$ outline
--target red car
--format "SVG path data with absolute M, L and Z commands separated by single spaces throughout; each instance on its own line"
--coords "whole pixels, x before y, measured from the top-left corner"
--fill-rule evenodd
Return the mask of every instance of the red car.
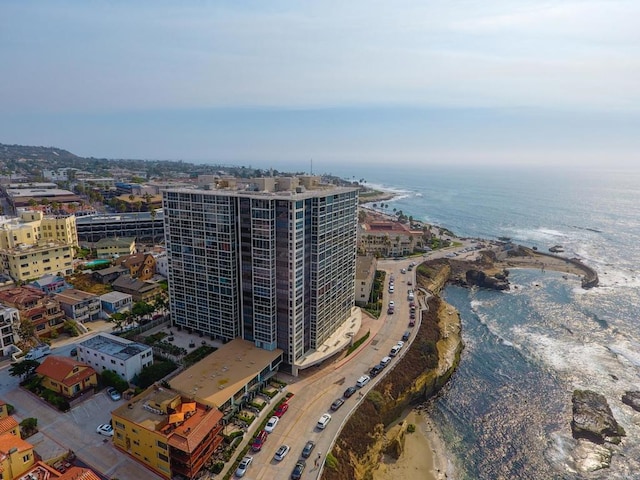
M 251 446 L 252 450 L 255 452 L 259 452 L 266 441 L 268 434 L 265 430 L 261 430 L 260 432 L 255 438 Z
M 409 322 L 409 326 L 411 327 L 415 326 L 415 320 L 413 319 L 412 318 Z
M 274 414 L 277 417 L 282 417 L 282 416 L 288 409 L 288 403 L 284 402 L 286 403 L 282 403 L 277 409 Z

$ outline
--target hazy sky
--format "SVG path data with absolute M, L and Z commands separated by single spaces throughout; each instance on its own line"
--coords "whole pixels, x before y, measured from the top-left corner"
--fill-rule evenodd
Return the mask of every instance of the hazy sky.
M 0 1 L 0 142 L 57 146 L 85 156 L 174 159 L 260 165 L 314 159 L 314 163 L 371 162 L 474 163 L 640 164 L 640 0 L 552 1 L 529 0 L 439 1 L 225 1 L 49 1 Z

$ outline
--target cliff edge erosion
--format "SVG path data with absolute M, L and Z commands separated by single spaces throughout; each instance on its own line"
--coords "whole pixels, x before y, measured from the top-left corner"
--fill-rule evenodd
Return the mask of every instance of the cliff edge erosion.
M 321 479 L 329 480 L 371 479 L 383 453 L 398 457 L 403 449 L 402 434 L 390 439 L 385 436 L 385 428 L 396 420 L 408 407 L 422 402 L 433 395 L 446 383 L 457 367 L 463 346 L 461 335 L 461 322 L 458 312 L 438 296 L 428 296 L 427 308 L 423 310 L 421 321 L 413 342 L 405 354 L 360 403 L 343 428 L 328 458 Z M 430 292 L 439 292 L 449 278 L 450 270 L 448 266 L 444 266 L 437 272 L 430 271 L 431 275 L 425 276 L 418 270 L 417 285 Z

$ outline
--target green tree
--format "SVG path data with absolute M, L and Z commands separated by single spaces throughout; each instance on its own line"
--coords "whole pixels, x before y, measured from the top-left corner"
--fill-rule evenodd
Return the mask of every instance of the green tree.
M 35 332 L 35 327 L 32 321 L 26 319 L 21 321 L 18 330 L 18 334 L 22 340 L 27 340 L 34 336 Z
M 121 378 L 115 371 L 111 370 L 106 370 L 100 373 L 102 383 L 104 386 L 108 386 L 113 387 L 121 393 L 128 389 L 129 385 L 127 381 Z
M 26 359 L 22 361 L 11 365 L 9 369 L 9 373 L 11 376 L 20 377 L 21 380 L 31 377 L 35 372 L 35 371 L 40 364 L 38 361 Z

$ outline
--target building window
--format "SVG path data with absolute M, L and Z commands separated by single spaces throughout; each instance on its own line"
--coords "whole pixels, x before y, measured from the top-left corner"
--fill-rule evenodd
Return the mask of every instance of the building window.
M 157 441 L 157 446 L 162 449 L 165 450 L 167 449 L 167 444 L 160 441 Z
M 168 456 L 164 455 L 165 454 L 158 453 L 158 458 L 163 461 L 166 462 L 170 461 L 169 460 Z
M 26 454 L 28 455 L 24 455 L 22 459 L 25 463 L 29 461 L 31 457 L 30 454 Z

